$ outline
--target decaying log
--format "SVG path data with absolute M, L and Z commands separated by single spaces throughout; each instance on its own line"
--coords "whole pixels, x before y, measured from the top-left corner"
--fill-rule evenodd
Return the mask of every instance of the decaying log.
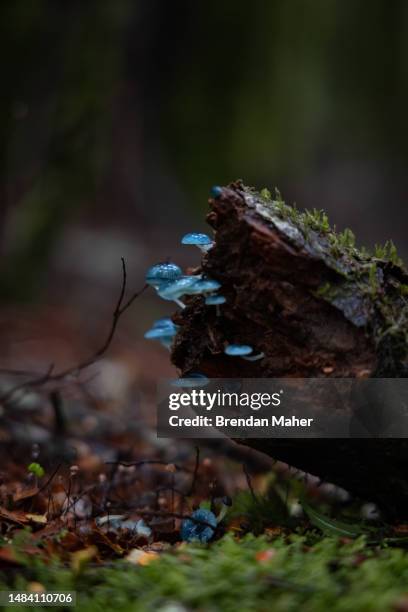
M 209 201 L 211 210 L 207 218 L 215 233 L 215 244 L 202 259 L 202 272 L 222 283 L 222 293 L 227 299 L 218 317 L 216 307 L 206 307 L 201 297 L 187 297 L 187 307 L 174 317 L 180 327 L 172 353 L 172 360 L 183 375 L 192 371 L 199 371 L 212 378 L 341 377 L 406 377 L 408 372 L 407 340 L 408 324 L 408 275 L 391 245 L 373 255 L 356 249 L 351 231 L 337 234 L 329 228 L 325 215 L 321 212 L 301 213 L 283 203 L 279 195 L 273 198 L 265 190 L 259 194 L 237 182 L 222 189 L 221 195 Z M 308 439 L 249 439 L 243 442 L 275 458 L 344 487 L 361 498 L 376 501 L 389 518 L 408 516 L 408 440 L 402 439 Z M 252 362 L 227 357 L 223 352 L 226 343 L 249 344 L 266 355 L 262 360 Z

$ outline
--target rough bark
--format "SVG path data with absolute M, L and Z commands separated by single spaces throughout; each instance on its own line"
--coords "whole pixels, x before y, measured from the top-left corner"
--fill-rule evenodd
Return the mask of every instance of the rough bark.
M 378 257 L 356 250 L 350 233 L 339 235 L 330 230 L 322 213 L 302 214 L 284 204 L 278 195 L 274 200 L 264 192 L 258 194 L 237 182 L 223 188 L 220 197 L 211 200 L 208 222 L 215 231 L 215 244 L 202 260 L 202 272 L 222 283 L 222 293 L 227 299 L 218 317 L 215 307 L 206 307 L 201 297 L 187 298 L 187 307 L 175 317 L 181 327 L 173 348 L 172 359 L 183 375 L 191 371 L 198 371 L 215 378 L 312 377 L 405 377 L 407 373 L 407 350 L 408 310 L 405 298 L 408 286 L 408 276 L 390 246 Z M 243 442 L 275 458 L 344 487 L 360 497 L 377 502 L 388 517 L 399 518 L 408 514 L 408 441 L 403 439 L 297 440 L 249 439 Z M 223 350 L 226 343 L 250 344 L 266 355 L 262 360 L 253 362 L 226 357 Z

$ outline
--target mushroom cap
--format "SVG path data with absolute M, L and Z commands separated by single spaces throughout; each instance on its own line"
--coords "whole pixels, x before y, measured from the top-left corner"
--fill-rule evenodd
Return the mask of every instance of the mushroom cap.
M 180 531 L 181 539 L 185 541 L 198 541 L 204 543 L 208 542 L 214 535 L 217 524 L 217 520 L 213 512 L 203 509 L 198 509 L 192 513 L 191 518 L 183 520 Z
M 221 286 L 220 282 L 210 279 L 202 279 L 197 282 L 191 289 L 191 294 L 196 294 L 209 293 L 218 290 Z
M 201 276 L 183 276 L 172 281 L 166 282 L 160 286 L 158 291 L 158 295 L 164 299 L 168 300 L 172 300 L 186 294 L 191 294 L 197 283 L 201 280 Z
M 175 325 L 171 318 L 167 317 L 165 317 L 155 321 L 152 326 L 152 329 L 170 329 L 176 331 L 177 331 L 178 327 L 179 326 Z
M 167 263 L 160 263 L 153 266 L 148 269 L 145 279 L 147 284 L 154 285 L 160 285 L 165 282 L 169 281 L 174 280 L 182 276 L 182 271 L 180 267 L 173 263 L 169 262 Z
M 143 336 L 147 339 L 154 339 L 161 340 L 166 343 L 171 342 L 173 337 L 177 334 L 178 328 L 173 322 L 170 318 L 166 317 L 155 321 L 152 326 Z
M 182 239 L 181 243 L 185 245 L 194 245 L 196 246 L 209 245 L 213 243 L 212 239 L 207 235 L 203 233 L 189 233 L 184 235 Z
M 253 352 L 253 348 L 251 346 L 247 345 L 230 344 L 226 347 L 224 351 L 226 355 L 233 356 L 242 356 L 247 355 Z
M 208 305 L 217 305 L 222 304 L 226 302 L 226 298 L 224 296 L 220 295 L 210 295 L 205 298 L 205 304 Z
M 168 338 L 172 339 L 176 334 L 177 332 L 176 328 L 174 331 L 170 328 L 152 328 L 145 333 L 144 336 L 145 339 L 163 339 Z
M 216 185 L 212 187 L 211 186 L 210 192 L 211 196 L 216 199 L 222 195 L 222 189 L 220 186 Z

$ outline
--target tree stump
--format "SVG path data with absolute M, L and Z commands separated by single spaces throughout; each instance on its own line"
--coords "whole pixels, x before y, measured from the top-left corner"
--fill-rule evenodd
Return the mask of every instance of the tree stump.
M 222 293 L 227 299 L 218 316 L 215 307 L 206 307 L 201 296 L 186 298 L 187 307 L 174 317 L 180 328 L 172 352 L 172 360 L 183 375 L 197 370 L 212 378 L 353 377 L 406 377 L 408 364 L 407 345 L 408 319 L 408 275 L 391 244 L 376 249 L 375 256 L 355 247 L 353 234 L 348 230 L 339 234 L 330 229 L 326 216 L 320 211 L 302 213 L 284 203 L 278 192 L 274 198 L 265 190 L 258 194 L 238 181 L 220 190 L 220 195 L 209 200 L 211 210 L 206 219 L 215 232 L 215 244 L 203 257 L 201 271 L 222 284 Z M 408 515 L 408 439 L 248 439 L 239 441 L 293 466 L 341 486 L 361 498 L 376 502 L 388 518 L 401 518 Z M 252 362 L 227 357 L 223 352 L 226 343 L 249 344 L 266 355 L 262 360 Z

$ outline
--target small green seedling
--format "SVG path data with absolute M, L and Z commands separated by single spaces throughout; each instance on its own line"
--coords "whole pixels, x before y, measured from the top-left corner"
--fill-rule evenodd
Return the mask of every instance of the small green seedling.
M 45 472 L 44 468 L 38 463 L 34 462 L 30 464 L 29 464 L 27 468 L 28 471 L 33 474 L 38 478 L 40 478 L 44 476 Z

